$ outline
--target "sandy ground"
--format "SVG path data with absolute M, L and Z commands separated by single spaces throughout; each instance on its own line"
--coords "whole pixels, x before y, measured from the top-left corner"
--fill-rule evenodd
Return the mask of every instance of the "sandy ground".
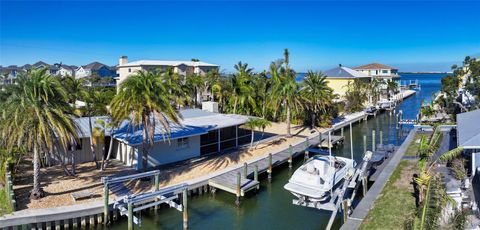
M 103 186 L 101 182 L 101 177 L 116 174 L 125 174 L 134 173 L 135 171 L 117 162 L 113 161 L 111 166 L 104 171 L 97 170 L 93 162 L 81 164 L 77 166 L 77 175 L 74 177 L 65 175 L 60 165 L 48 168 L 42 168 L 41 175 L 41 184 L 47 196 L 38 200 L 29 200 L 28 196 L 32 185 L 32 168 L 31 164 L 25 164 L 21 166 L 20 172 L 17 176 L 14 183 L 14 187 L 17 198 L 18 209 L 34 209 L 56 207 L 96 201 L 102 200 Z M 309 128 L 301 126 L 292 126 L 293 138 L 286 138 L 279 136 L 270 141 L 258 145 L 255 149 L 250 151 L 246 150 L 235 151 L 206 160 L 180 166 L 174 166 L 161 170 L 161 187 L 179 183 L 188 180 L 192 179 L 238 164 L 243 164 L 243 162 L 268 153 L 287 147 L 288 145 L 299 141 L 310 135 L 314 135 Z M 137 192 L 151 189 L 151 181 L 133 181 L 125 186 L 132 188 Z M 265 132 L 281 135 L 286 134 L 286 123 L 272 123 L 271 127 L 266 128 Z M 92 198 L 74 201 L 71 194 L 79 191 L 88 191 L 94 194 Z

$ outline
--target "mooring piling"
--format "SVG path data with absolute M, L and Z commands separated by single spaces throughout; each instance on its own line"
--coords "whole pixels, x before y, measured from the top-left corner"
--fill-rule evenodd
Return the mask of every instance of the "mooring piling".
M 372 151 L 374 152 L 376 147 L 375 132 L 375 130 L 372 130 Z
M 268 175 L 268 179 L 271 180 L 272 176 L 272 155 L 273 154 L 269 153 L 268 160 L 268 169 L 267 171 Z
M 244 166 L 244 178 L 247 179 L 248 173 L 248 165 L 245 161 Z
M 184 189 L 182 195 L 183 203 L 182 201 L 183 207 L 183 229 L 186 230 L 188 229 L 188 197 L 187 190 L 189 189 Z
M 289 150 L 289 155 L 288 162 L 290 170 L 292 168 L 293 154 L 293 148 L 291 144 L 289 146 L 288 152 Z

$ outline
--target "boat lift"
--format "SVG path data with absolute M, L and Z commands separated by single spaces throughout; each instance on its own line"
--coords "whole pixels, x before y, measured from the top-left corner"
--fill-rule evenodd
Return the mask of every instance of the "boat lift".
M 128 216 L 128 230 L 133 230 L 133 224 L 141 226 L 141 218 L 134 215 L 134 213 L 153 207 L 157 208 L 161 204 L 167 204 L 171 207 L 183 212 L 183 221 L 184 229 L 188 228 L 187 196 L 188 184 L 185 183 L 159 189 L 159 182 L 160 170 L 154 170 L 152 171 L 117 177 L 103 177 L 102 181 L 104 185 L 104 209 L 105 223 L 107 223 L 109 215 L 109 190 L 121 197 L 113 203 L 113 208 L 114 210 L 118 209 L 121 216 Z M 147 178 L 154 176 L 154 186 L 152 190 L 153 191 L 136 194 L 134 194 L 122 184 L 124 182 L 137 179 Z M 182 194 L 182 204 L 179 204 L 174 201 L 179 200 L 179 194 Z
M 292 200 L 292 204 L 321 210 L 332 211 L 326 230 L 330 230 L 332 226 L 336 216 L 341 207 L 344 215 L 344 222 L 348 218 L 351 202 L 354 198 L 361 184 L 363 188 L 363 195 L 365 195 L 367 191 L 368 181 L 368 168 L 372 153 L 371 151 L 365 151 L 365 153 L 362 162 L 355 167 L 355 169 L 348 172 L 345 177 L 342 186 L 330 191 L 330 199 L 326 202 L 310 201 L 304 198 L 294 199 Z M 351 155 L 351 159 L 353 159 L 353 145 L 352 128 L 350 123 L 350 135 Z M 331 145 L 328 150 L 328 154 L 332 157 Z M 331 131 L 328 134 L 328 140 L 331 141 Z M 375 143 L 374 138 L 373 141 Z

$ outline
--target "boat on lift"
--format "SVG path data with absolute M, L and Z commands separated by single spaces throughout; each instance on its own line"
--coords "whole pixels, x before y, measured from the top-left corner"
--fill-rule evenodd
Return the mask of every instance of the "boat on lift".
M 317 202 L 325 201 L 330 197 L 330 193 L 348 174 L 353 172 L 356 165 L 354 160 L 342 157 L 316 155 L 310 158 L 301 166 L 297 169 L 284 187 L 287 190 L 302 201 Z

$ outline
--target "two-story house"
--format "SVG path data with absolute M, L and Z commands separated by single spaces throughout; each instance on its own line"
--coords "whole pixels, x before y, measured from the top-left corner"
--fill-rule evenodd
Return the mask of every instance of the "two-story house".
M 220 67 L 218 65 L 197 61 L 174 61 L 152 60 L 140 60 L 132 62 L 128 62 L 127 56 L 122 56 L 119 60 L 119 65 L 116 67 L 117 71 L 117 86 L 122 82 L 129 76 L 140 70 L 160 69 L 165 70 L 172 67 L 174 72 L 184 76 L 192 74 L 204 75 L 210 71 L 214 69 L 218 69 Z
M 394 79 L 394 80 L 400 78 L 400 75 L 398 75 L 398 69 L 393 67 L 378 63 L 370 63 L 372 64 L 368 64 L 352 68 L 352 69 L 370 76 L 373 78 L 379 78 L 387 80 Z

